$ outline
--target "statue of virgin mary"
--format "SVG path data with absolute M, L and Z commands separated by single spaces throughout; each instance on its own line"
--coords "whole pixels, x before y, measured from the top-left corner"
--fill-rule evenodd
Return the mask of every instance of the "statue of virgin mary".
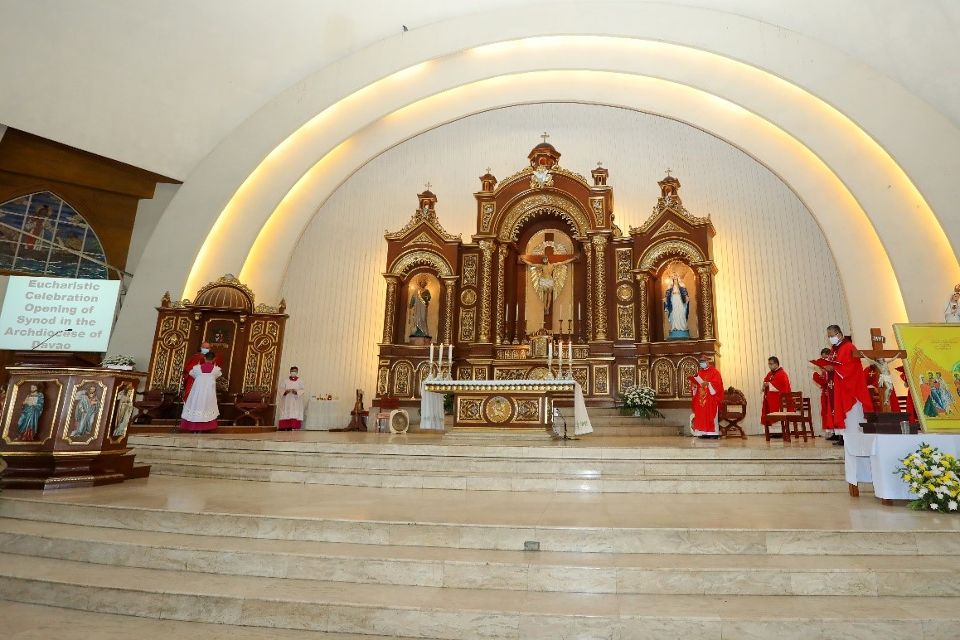
M 669 285 L 664 297 L 664 306 L 670 330 L 669 330 L 668 340 L 689 339 L 690 335 L 688 327 L 689 309 L 688 291 L 683 282 L 682 277 L 675 270 L 667 281 Z

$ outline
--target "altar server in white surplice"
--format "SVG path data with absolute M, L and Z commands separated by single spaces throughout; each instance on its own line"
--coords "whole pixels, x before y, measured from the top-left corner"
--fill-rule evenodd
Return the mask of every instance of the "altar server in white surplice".
M 278 421 L 278 430 L 282 431 L 297 430 L 301 429 L 304 417 L 304 403 L 303 399 L 304 385 L 298 374 L 298 367 L 291 367 L 289 377 L 280 383 L 279 387 L 280 398 L 278 404 L 279 408 Z
M 188 374 L 194 381 L 184 403 L 181 418 L 181 430 L 196 432 L 210 431 L 217 428 L 217 420 L 219 413 L 216 385 L 217 380 L 222 374 L 221 368 L 214 363 L 216 355 L 211 351 L 204 355 L 205 362 L 192 367 Z

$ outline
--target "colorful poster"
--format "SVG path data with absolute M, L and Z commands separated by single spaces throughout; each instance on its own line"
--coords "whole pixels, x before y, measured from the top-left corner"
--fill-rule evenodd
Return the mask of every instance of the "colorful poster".
M 900 347 L 908 353 L 905 361 L 908 383 L 915 406 L 925 432 L 960 432 L 960 326 L 951 324 L 894 324 L 894 330 Z

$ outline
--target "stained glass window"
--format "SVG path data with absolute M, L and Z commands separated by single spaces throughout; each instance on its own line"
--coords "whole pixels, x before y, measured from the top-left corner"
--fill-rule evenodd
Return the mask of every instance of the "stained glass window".
M 0 270 L 17 273 L 77 278 L 108 278 L 106 258 L 102 246 L 94 231 L 83 217 L 68 203 L 52 193 L 44 191 L 24 196 L 0 204 Z

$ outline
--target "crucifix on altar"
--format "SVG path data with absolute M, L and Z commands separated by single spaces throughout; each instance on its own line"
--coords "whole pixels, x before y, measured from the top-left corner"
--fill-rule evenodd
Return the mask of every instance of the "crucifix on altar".
M 893 377 L 890 371 L 890 365 L 895 360 L 905 358 L 907 354 L 904 350 L 884 349 L 885 339 L 880 328 L 871 328 L 871 350 L 860 350 L 855 354 L 861 358 L 869 361 L 878 370 L 877 381 L 877 386 L 880 403 L 876 408 L 877 412 L 891 412 L 890 396 L 894 391 Z
M 569 273 L 567 265 L 578 259 L 579 254 L 556 253 L 554 247 L 554 234 L 547 232 L 544 236 L 544 246 L 542 254 L 522 254 L 518 256 L 519 262 L 528 265 L 529 280 L 533 288 L 543 305 L 543 325 L 545 329 L 552 326 L 554 301 L 564 288 L 569 278 Z

